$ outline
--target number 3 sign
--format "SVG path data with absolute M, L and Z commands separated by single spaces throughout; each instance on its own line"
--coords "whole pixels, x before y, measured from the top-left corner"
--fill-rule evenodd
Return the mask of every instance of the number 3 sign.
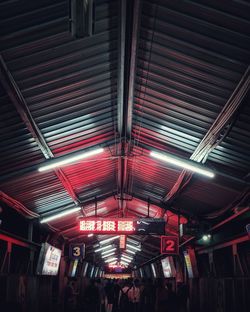
M 69 257 L 72 259 L 79 259 L 84 258 L 85 248 L 84 244 L 71 244 L 69 247 Z
M 161 254 L 164 254 L 175 255 L 179 254 L 179 241 L 178 236 L 161 236 Z

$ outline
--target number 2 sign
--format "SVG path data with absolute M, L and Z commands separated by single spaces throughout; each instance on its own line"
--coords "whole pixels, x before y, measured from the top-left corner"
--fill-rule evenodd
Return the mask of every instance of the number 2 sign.
M 161 254 L 164 254 L 175 255 L 179 254 L 179 241 L 178 236 L 161 236 Z

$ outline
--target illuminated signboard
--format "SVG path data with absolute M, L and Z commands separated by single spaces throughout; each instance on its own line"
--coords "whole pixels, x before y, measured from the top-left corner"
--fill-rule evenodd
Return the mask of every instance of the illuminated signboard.
M 39 257 L 37 269 L 37 274 L 46 275 L 57 275 L 59 268 L 60 261 L 61 257 L 61 250 L 45 242 L 42 246 Z
M 126 249 L 126 235 L 120 235 L 119 248 L 122 249 Z
M 79 231 L 88 234 L 88 233 L 103 234 L 132 234 L 130 233 L 137 234 L 165 234 L 165 220 L 163 219 L 143 218 L 139 219 L 131 218 L 81 218 L 79 221 Z
M 179 254 L 179 241 L 178 236 L 161 236 L 161 253 L 164 254 L 176 255 Z
M 197 266 L 195 253 L 193 249 L 189 248 L 187 250 L 183 252 L 185 260 L 186 266 L 188 273 L 189 278 L 199 277 L 198 276 L 198 270 Z
M 164 277 L 167 278 L 168 278 L 172 277 L 172 273 L 170 264 L 169 259 L 168 257 L 164 259 L 161 259 L 162 268 Z

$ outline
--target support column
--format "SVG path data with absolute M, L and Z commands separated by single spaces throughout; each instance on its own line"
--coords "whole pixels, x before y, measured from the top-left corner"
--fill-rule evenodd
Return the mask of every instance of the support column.
M 29 275 L 33 275 L 34 273 L 34 257 L 35 253 L 34 250 L 31 249 L 30 252 L 29 262 L 27 272 Z M 33 236 L 33 223 L 31 220 L 28 225 L 28 238 L 29 242 L 31 242 L 32 244 Z

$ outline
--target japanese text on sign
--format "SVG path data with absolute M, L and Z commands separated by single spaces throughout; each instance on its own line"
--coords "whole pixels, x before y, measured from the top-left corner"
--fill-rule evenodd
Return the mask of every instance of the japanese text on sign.
M 80 230 L 81 232 L 106 233 L 133 233 L 135 230 L 135 221 L 131 219 L 124 219 L 120 220 L 110 219 L 105 220 L 99 219 L 83 219 L 85 220 L 80 220 Z

